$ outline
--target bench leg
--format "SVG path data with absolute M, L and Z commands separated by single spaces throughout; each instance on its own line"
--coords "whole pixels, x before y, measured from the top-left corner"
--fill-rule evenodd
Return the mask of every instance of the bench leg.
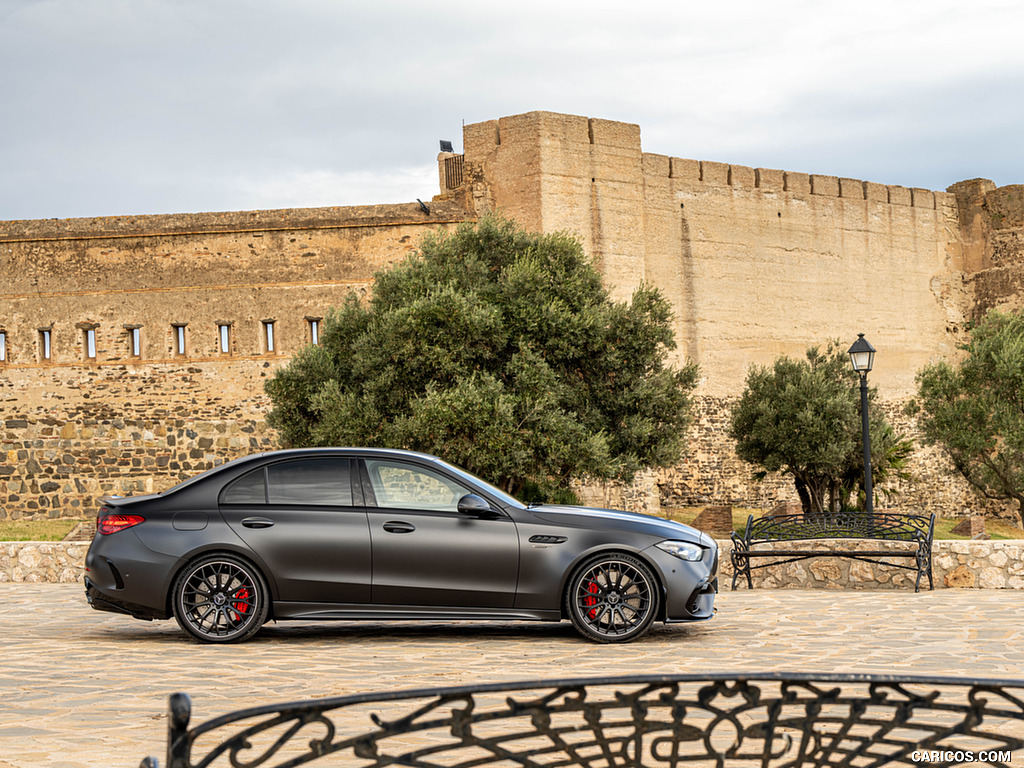
M 929 582 L 929 589 L 934 590 L 933 576 L 930 550 L 928 551 L 919 550 L 916 557 L 917 569 L 917 577 L 915 585 L 915 592 L 919 592 L 921 579 L 923 575 L 927 574 Z
M 730 558 L 732 561 L 732 592 L 736 592 L 736 582 L 741 572 L 746 578 L 746 588 L 753 589 L 751 585 L 751 558 L 741 556 L 732 551 Z
M 748 585 L 748 589 L 752 589 L 752 582 L 750 568 L 750 562 L 749 558 L 742 555 L 737 555 L 735 551 L 731 553 L 731 558 L 734 572 L 732 580 L 731 591 L 736 591 L 737 580 L 741 573 L 745 576 Z

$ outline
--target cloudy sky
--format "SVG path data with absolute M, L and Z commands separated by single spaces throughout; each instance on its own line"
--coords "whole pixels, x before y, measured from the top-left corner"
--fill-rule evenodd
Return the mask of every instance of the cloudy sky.
M 461 151 L 461 125 L 539 109 L 639 123 L 647 152 L 938 189 L 967 178 L 986 177 L 1001 185 L 1024 182 L 1024 4 L 1018 0 L 740 0 L 649 2 L 544 0 L 351 3 L 347 0 L 0 0 L 0 220 L 404 202 L 437 194 L 437 139 L 451 139 Z

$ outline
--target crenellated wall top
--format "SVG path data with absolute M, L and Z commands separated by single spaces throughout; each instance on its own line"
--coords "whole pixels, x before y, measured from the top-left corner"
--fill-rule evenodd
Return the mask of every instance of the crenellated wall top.
M 876 183 L 857 179 L 745 166 L 643 153 L 644 176 L 650 178 L 668 178 L 689 186 L 726 187 L 741 190 L 759 190 L 769 193 L 788 193 L 797 197 L 817 196 L 869 201 L 899 206 L 932 209 L 955 205 L 955 196 L 948 192 Z

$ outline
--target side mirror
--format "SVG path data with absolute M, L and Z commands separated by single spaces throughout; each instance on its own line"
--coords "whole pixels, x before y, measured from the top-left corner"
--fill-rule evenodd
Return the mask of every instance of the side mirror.
M 457 507 L 459 513 L 469 515 L 478 515 L 490 513 L 492 509 L 486 500 L 475 494 L 467 494 L 460 498 Z

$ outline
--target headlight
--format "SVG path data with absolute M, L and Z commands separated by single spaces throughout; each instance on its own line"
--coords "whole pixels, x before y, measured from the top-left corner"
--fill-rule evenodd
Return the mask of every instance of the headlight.
M 704 549 L 698 545 L 690 542 L 670 540 L 658 543 L 656 546 L 669 554 L 685 561 L 700 561 L 703 557 Z

